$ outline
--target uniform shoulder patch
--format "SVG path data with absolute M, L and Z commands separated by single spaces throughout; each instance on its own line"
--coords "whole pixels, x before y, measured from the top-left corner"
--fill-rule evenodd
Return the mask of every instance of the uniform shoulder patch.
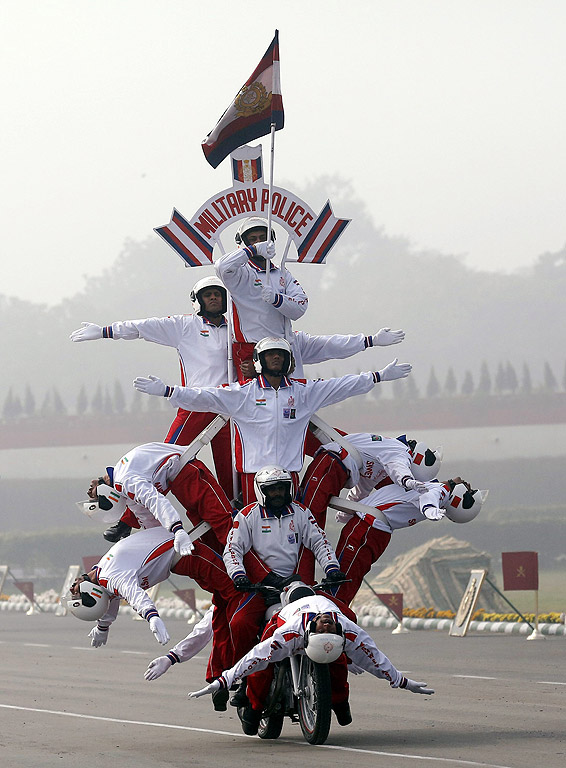
M 240 514 L 241 514 L 245 517 L 249 516 L 255 507 L 257 507 L 257 502 L 255 502 L 248 505 L 241 510 L 240 509 Z

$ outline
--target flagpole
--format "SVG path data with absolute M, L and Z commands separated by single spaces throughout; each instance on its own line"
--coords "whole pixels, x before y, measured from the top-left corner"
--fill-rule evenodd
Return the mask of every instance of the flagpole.
M 274 168 L 274 153 L 275 137 L 276 125 L 273 121 L 271 124 L 270 139 L 270 171 L 269 175 L 268 198 L 269 203 L 268 210 L 268 226 L 267 237 L 268 243 L 271 238 L 272 224 L 272 198 L 273 190 Z M 266 259 L 266 276 L 268 276 L 270 272 L 270 260 Z
M 545 637 L 539 629 L 539 607 L 538 588 L 535 592 L 535 627 L 533 631 L 527 638 L 527 640 L 547 639 Z
M 367 580 L 363 578 L 364 583 L 378 599 L 380 602 L 389 612 L 398 623 L 398 626 L 392 632 L 392 634 L 408 633 L 409 631 L 402 623 L 397 616 L 390 607 L 381 601 L 378 594 Z

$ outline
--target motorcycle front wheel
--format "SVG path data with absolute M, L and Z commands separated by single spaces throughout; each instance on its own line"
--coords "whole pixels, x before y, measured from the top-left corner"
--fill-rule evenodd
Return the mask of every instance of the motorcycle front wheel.
M 331 692 L 330 675 L 328 665 L 315 663 L 305 655 L 301 660 L 300 679 L 300 688 L 301 694 L 298 701 L 298 711 L 300 724 L 305 740 L 310 744 L 316 745 L 325 743 L 329 733 L 331 720 Z

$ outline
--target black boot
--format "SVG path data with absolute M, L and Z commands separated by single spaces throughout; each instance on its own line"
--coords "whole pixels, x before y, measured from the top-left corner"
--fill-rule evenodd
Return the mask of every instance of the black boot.
M 229 694 L 229 689 L 224 688 L 217 691 L 213 692 L 212 697 L 213 706 L 215 711 L 226 711 Z
M 230 705 L 236 707 L 241 707 L 250 704 L 246 695 L 247 685 L 245 678 L 239 685 L 237 689 L 234 693 L 230 699 Z
M 238 708 L 237 712 L 242 725 L 243 732 L 247 735 L 256 735 L 258 731 L 259 725 L 261 718 L 261 712 L 255 710 L 248 704 L 247 706 Z
M 348 725 L 352 723 L 352 716 L 350 706 L 348 700 L 341 702 L 334 705 L 332 707 L 339 725 L 344 726 Z
M 103 533 L 103 537 L 110 542 L 115 543 L 126 537 L 130 535 L 131 531 L 131 526 L 128 525 L 120 520 L 115 525 L 111 526 Z

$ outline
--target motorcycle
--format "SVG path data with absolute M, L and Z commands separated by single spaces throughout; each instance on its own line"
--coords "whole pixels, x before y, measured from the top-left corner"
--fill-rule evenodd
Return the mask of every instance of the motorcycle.
M 285 718 L 289 717 L 293 723 L 299 723 L 304 737 L 309 744 L 315 745 L 324 744 L 329 734 L 332 714 L 330 673 L 328 664 L 315 663 L 306 654 L 302 653 L 274 663 L 274 673 L 273 678 L 258 729 L 258 736 L 262 739 L 275 739 L 280 736 Z M 252 588 L 265 596 L 272 596 L 277 590 L 257 583 Z M 329 586 L 325 581 L 314 585 L 313 589 L 323 589 Z M 268 609 L 268 619 L 280 606 L 279 605 Z M 337 586 L 336 581 L 331 586 Z

